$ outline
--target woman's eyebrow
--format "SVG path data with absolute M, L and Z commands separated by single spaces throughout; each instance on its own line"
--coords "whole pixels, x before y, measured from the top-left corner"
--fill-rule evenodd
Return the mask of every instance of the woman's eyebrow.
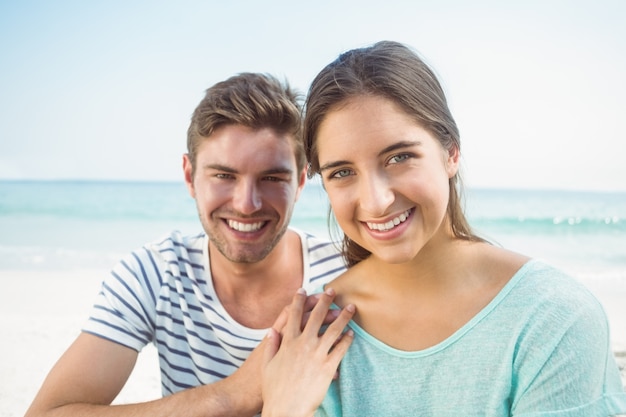
M 331 169 L 348 164 L 350 164 L 350 161 L 344 160 L 338 160 L 340 161 L 335 161 L 327 163 L 320 167 L 320 172 L 322 172 L 326 170 Z
M 385 154 L 393 151 L 410 147 L 418 146 L 422 146 L 422 142 L 418 140 L 414 140 L 416 141 L 401 141 L 393 144 L 381 150 L 378 155 L 381 156 Z
M 413 141 L 402 141 L 398 142 L 386 147 L 379 152 L 378 155 L 379 156 L 401 149 L 417 146 L 421 146 L 422 142 L 418 140 Z M 326 170 L 352 163 L 347 160 L 338 160 L 329 162 L 321 166 L 319 170 L 322 172 Z

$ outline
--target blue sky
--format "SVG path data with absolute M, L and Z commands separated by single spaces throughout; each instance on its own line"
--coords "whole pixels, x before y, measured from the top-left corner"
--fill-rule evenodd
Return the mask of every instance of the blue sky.
M 344 50 L 386 39 L 401 41 L 415 48 L 439 74 L 461 132 L 465 183 L 477 187 L 544 188 L 607 190 L 626 190 L 626 0 L 433 1 L 360 1 L 322 0 L 300 4 L 294 1 L 37 1 L 0 1 L 0 179 L 87 179 L 182 180 L 181 163 L 189 117 L 208 86 L 241 71 L 273 72 L 304 92 L 317 72 Z

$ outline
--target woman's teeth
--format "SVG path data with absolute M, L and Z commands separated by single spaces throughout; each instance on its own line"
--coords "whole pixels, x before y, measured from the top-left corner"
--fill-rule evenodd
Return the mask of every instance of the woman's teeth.
M 395 218 L 385 223 L 379 223 L 367 222 L 368 229 L 382 231 L 387 231 L 392 229 L 396 226 L 403 222 L 409 217 L 411 210 L 409 209 Z

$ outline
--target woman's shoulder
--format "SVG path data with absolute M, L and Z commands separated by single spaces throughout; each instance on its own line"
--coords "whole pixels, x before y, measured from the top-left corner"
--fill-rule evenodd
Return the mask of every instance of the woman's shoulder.
M 560 299 L 565 300 L 574 298 L 577 299 L 586 298 L 596 302 L 595 297 L 587 287 L 581 282 L 565 271 L 540 259 L 531 259 L 515 274 L 519 277 L 520 287 L 532 292 L 544 294 L 542 298 Z
M 485 243 L 475 243 L 475 251 L 468 251 L 468 256 L 473 258 L 472 264 L 479 270 L 485 272 L 490 271 L 496 274 L 502 274 L 510 278 L 531 259 L 528 256 L 500 247 Z
M 601 305 L 589 289 L 567 272 L 540 259 L 529 257 L 503 248 L 486 246 L 480 249 L 477 254 L 476 271 L 481 274 L 501 283 L 503 291 L 515 297 L 530 301 L 549 304 L 555 306 L 585 306 L 592 309 L 598 309 Z
M 340 306 L 344 306 L 350 303 L 356 303 L 364 293 L 368 293 L 369 289 L 368 281 L 363 274 L 363 270 L 368 268 L 362 268 L 365 264 L 361 262 L 347 269 L 331 281 L 321 288 L 332 288 L 337 295 L 335 299 L 335 303 Z

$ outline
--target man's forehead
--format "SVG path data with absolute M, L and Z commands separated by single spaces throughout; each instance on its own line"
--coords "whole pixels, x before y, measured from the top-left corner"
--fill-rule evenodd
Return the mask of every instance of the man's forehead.
M 297 166 L 294 154 L 289 147 L 262 147 L 252 148 L 248 147 L 236 148 L 236 152 L 230 151 L 226 151 L 222 146 L 215 147 L 210 145 L 200 149 L 197 155 L 197 161 L 199 166 L 205 169 L 213 169 L 226 172 L 241 173 L 245 172 L 254 173 L 261 175 L 266 174 L 277 174 L 279 173 L 290 174 L 297 170 Z

